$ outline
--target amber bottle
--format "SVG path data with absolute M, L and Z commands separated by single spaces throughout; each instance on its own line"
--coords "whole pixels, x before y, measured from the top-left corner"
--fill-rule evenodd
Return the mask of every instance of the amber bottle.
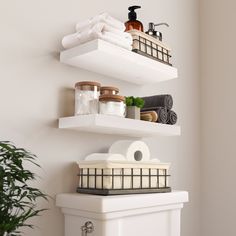
M 127 31 L 135 29 L 138 30 L 143 31 L 143 24 L 139 21 L 137 19 L 137 15 L 135 11 L 135 9 L 138 9 L 142 7 L 140 6 L 131 6 L 127 9 L 130 11 L 128 15 L 129 20 L 125 23 L 126 28 L 126 32 Z

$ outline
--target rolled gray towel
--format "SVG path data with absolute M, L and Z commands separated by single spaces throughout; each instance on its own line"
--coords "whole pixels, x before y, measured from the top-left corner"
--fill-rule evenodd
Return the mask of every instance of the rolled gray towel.
M 148 108 L 142 108 L 141 112 L 142 111 L 155 111 L 157 113 L 158 117 L 157 121 L 155 122 L 159 123 L 166 124 L 168 120 L 168 112 L 166 108 L 164 107 L 150 107 Z
M 177 115 L 174 111 L 170 110 L 168 112 L 168 117 L 167 124 L 169 124 L 173 125 L 177 123 Z
M 172 96 L 168 94 L 163 94 L 165 95 L 157 95 L 145 97 L 141 98 L 145 100 L 144 108 L 153 107 L 164 107 L 168 109 L 169 110 L 171 110 L 173 106 L 173 100 Z

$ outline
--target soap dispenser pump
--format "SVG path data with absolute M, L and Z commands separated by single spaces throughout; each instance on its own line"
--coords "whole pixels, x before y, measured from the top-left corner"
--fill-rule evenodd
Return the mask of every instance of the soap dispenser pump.
M 162 41 L 162 33 L 158 31 L 155 30 L 155 27 L 158 26 L 164 25 L 168 27 L 169 27 L 169 24 L 165 23 L 161 23 L 155 24 L 151 22 L 149 23 L 149 27 L 148 31 L 145 32 L 145 33 L 150 35 L 154 37 L 155 38 L 160 39 L 158 40 Z
M 138 30 L 143 31 L 143 24 L 139 21 L 137 19 L 137 15 L 135 11 L 137 9 L 141 8 L 141 6 L 131 6 L 127 9 L 131 12 L 128 13 L 128 17 L 129 19 L 125 24 L 126 28 L 126 32 L 127 31 L 135 29 Z

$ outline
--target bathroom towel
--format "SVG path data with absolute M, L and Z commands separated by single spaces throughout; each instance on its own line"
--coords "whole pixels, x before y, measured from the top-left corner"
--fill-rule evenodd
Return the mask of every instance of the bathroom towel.
M 170 110 L 168 112 L 168 119 L 167 123 L 173 125 L 177 123 L 177 115 L 174 111 Z
M 153 122 L 157 122 L 158 118 L 158 116 L 156 112 L 154 111 L 145 111 L 141 112 L 141 120 L 144 120 Z
M 169 110 L 171 110 L 171 109 L 173 105 L 173 99 L 171 95 L 167 94 L 163 95 L 156 95 L 147 97 L 143 97 L 144 101 L 145 101 L 144 108 L 155 107 L 165 107 Z
M 104 23 L 98 22 L 100 23 L 98 23 L 91 27 L 87 28 L 88 29 L 95 28 L 96 30 L 96 32 L 105 32 L 103 31 L 111 32 L 127 40 L 132 44 L 133 40 L 132 35 L 129 33 L 122 31 Z
M 124 23 L 114 18 L 107 13 L 105 12 L 106 13 L 102 13 L 91 18 L 82 22 L 76 24 L 76 30 L 77 32 L 81 32 L 85 30 L 87 28 L 89 28 L 96 24 L 100 22 L 105 23 L 109 26 L 110 26 L 117 29 L 121 31 L 125 31 L 125 27 Z
M 166 108 L 164 107 L 152 107 L 148 108 L 142 108 L 141 112 L 148 111 L 155 111 L 157 113 L 157 117 L 158 117 L 156 122 L 159 123 L 161 123 L 166 124 L 168 120 L 168 112 Z
M 132 44 L 132 38 L 131 34 L 120 30 L 109 25 L 103 22 L 99 22 L 91 26 L 86 28 L 82 31 L 77 31 L 77 33 L 80 33 L 85 32 L 91 29 L 92 29 L 96 32 L 105 32 L 103 31 L 111 32 L 117 35 L 118 35 L 123 38 L 128 39 Z
M 101 39 L 116 45 L 124 48 L 130 50 L 132 49 L 132 36 L 128 33 L 124 32 L 120 32 L 115 29 L 112 29 L 112 27 L 108 27 L 104 24 L 98 23 L 91 28 L 86 30 L 82 32 L 78 32 L 70 35 L 65 36 L 62 40 L 62 44 L 65 49 L 71 48 L 82 44 L 89 41 L 96 39 Z M 106 31 L 106 30 L 110 30 L 111 31 Z

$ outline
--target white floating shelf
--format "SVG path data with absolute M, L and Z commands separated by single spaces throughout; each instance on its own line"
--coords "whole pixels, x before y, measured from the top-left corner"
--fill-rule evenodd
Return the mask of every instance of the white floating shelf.
M 97 39 L 87 43 L 61 52 L 60 57 L 60 61 L 66 64 L 78 67 L 104 75 L 137 84 L 149 84 L 168 80 L 173 79 L 178 77 L 177 69 L 173 67 L 133 52 L 114 45 L 109 43 L 102 40 Z
M 94 115 L 85 115 L 69 117 L 61 118 L 59 120 L 59 129 L 70 129 L 95 133 L 109 134 L 118 135 L 122 135 L 132 137 L 138 137 L 161 136 L 179 136 L 181 132 L 180 127 L 175 125 L 170 125 L 154 123 L 145 121 L 122 118 L 114 116 L 96 114 Z

